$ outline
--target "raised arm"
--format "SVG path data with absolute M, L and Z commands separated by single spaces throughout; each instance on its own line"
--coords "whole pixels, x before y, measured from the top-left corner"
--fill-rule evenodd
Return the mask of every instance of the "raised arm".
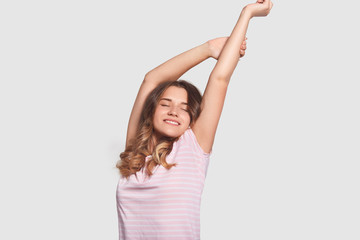
M 195 134 L 200 145 L 205 152 L 210 152 L 213 144 L 217 127 L 223 107 L 227 89 L 230 79 L 237 64 L 240 56 L 239 52 L 247 30 L 250 19 L 255 16 L 267 16 L 273 5 L 270 0 L 260 0 L 253 4 L 250 4 L 244 7 L 236 24 L 220 55 L 216 65 L 210 75 L 203 97 L 202 103 L 201 105 L 202 111 L 199 117 L 192 127 Z
M 208 58 L 212 56 L 212 49 L 209 48 L 209 44 L 207 42 L 178 55 L 174 57 L 162 64 L 152 70 L 146 74 L 144 79 L 141 84 L 139 91 L 135 100 L 128 124 L 126 143 L 126 148 L 129 144 L 130 140 L 134 138 L 136 133 L 141 112 L 146 98 L 151 91 L 159 84 L 165 81 L 175 81 L 179 78 L 186 72 L 193 67 L 197 65 Z

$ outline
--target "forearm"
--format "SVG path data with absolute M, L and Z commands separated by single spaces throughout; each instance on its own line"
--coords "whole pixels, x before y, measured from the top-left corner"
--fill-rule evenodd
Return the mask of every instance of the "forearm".
M 210 75 L 210 79 L 217 79 L 222 80 L 228 83 L 239 60 L 240 56 L 240 51 L 241 45 L 245 38 L 249 22 L 251 18 L 251 14 L 244 8 L 241 13 L 239 18 L 228 40 L 224 47 L 214 68 Z
M 210 57 L 209 47 L 207 42 L 200 45 L 178 55 L 170 59 L 147 73 L 145 77 L 145 81 L 150 81 L 153 83 L 158 84 L 164 81 L 175 81 L 178 79 L 186 72 L 203 61 Z

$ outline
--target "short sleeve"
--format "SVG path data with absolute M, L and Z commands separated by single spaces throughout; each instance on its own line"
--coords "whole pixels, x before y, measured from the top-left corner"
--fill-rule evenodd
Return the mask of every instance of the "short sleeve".
M 210 153 L 206 153 L 201 147 L 199 144 L 195 135 L 191 128 L 188 128 L 185 132 L 187 139 L 188 137 L 190 142 L 191 141 L 193 147 L 195 152 L 196 152 L 200 155 L 201 155 L 206 158 L 209 158 L 212 152 L 212 150 L 211 149 Z

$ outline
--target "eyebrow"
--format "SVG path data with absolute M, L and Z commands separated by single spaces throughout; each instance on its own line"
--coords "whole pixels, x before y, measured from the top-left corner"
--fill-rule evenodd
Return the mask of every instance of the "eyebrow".
M 172 102 L 172 100 L 168 98 L 161 98 L 160 101 L 163 100 L 169 101 Z M 181 102 L 181 104 L 187 105 L 189 104 L 185 102 Z

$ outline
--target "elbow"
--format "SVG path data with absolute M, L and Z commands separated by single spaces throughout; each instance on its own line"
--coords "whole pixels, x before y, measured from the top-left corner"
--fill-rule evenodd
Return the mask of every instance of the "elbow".
M 154 71 L 156 72 L 152 71 L 148 71 L 150 72 L 146 73 L 143 81 L 144 82 L 158 85 L 160 83 L 163 81 L 164 81 L 165 77 L 161 73 Z
M 146 82 L 150 81 L 151 77 L 151 73 L 150 75 L 151 72 L 149 72 L 145 74 L 143 82 L 144 81 L 145 82 L 146 80 Z
M 154 76 L 153 75 L 152 73 L 151 75 L 151 71 L 147 73 L 146 73 L 144 77 L 143 83 L 155 83 L 156 80 Z
M 224 84 L 228 85 L 230 81 L 230 77 L 229 77 L 225 75 L 211 75 L 210 78 L 211 81 L 213 81 Z
M 144 78 L 141 85 L 143 86 L 147 86 L 151 88 L 153 88 L 157 87 L 159 83 L 157 78 L 152 75 L 148 73 L 144 76 Z

